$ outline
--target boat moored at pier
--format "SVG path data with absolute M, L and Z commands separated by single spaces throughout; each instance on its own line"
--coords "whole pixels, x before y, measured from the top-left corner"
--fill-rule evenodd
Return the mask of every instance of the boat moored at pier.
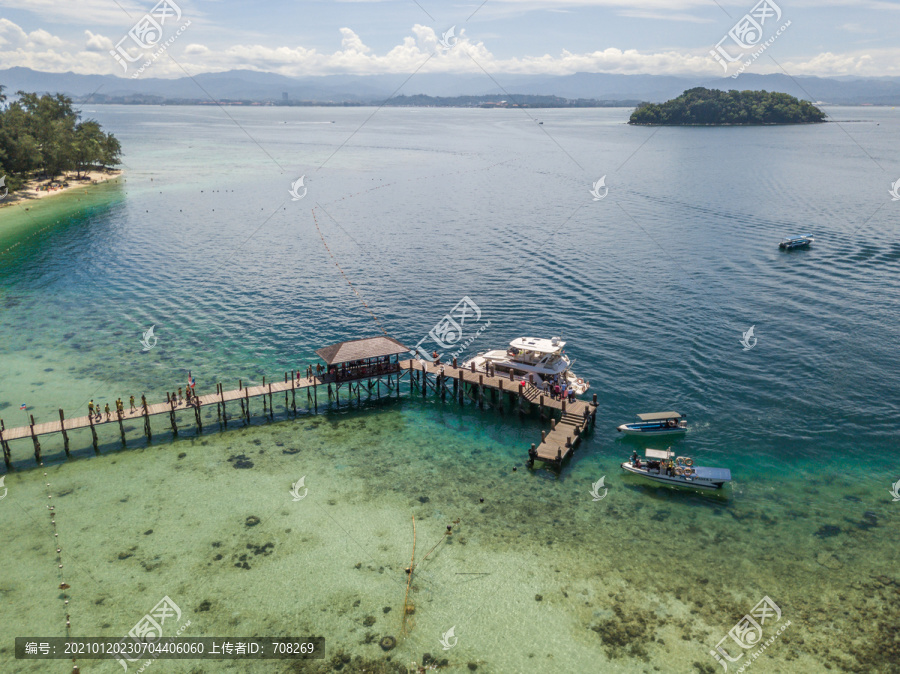
M 489 368 L 494 371 L 506 374 L 512 373 L 513 377 L 520 380 L 528 380 L 533 376 L 534 384 L 540 388 L 546 383 L 553 385 L 554 383 L 565 384 L 569 390 L 574 390 L 577 396 L 585 393 L 589 388 L 589 383 L 576 375 L 570 370 L 571 362 L 564 352 L 565 343 L 559 336 L 548 339 L 522 337 L 511 341 L 507 350 L 494 350 L 481 353 L 464 363 L 462 367 L 469 368 L 474 364 L 476 371 L 485 371 Z

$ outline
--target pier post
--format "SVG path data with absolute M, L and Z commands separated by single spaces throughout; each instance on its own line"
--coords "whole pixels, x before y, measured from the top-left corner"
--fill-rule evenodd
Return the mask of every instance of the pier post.
M 194 397 L 194 409 L 196 422 L 198 426 L 199 432 L 202 434 L 203 431 L 201 413 L 201 405 L 200 401 L 198 397 Z
M 547 431 L 543 430 L 541 432 L 542 443 L 546 441 L 546 432 Z
M 458 382 L 458 395 L 459 403 L 463 404 L 464 400 L 465 390 L 464 369 L 460 369 L 458 372 L 459 381 Z
M 316 378 L 314 376 L 313 382 L 314 382 L 313 386 L 314 404 L 314 410 L 316 414 L 317 412 L 317 390 L 318 382 Z
M 127 447 L 126 446 L 126 442 L 124 429 L 123 424 L 123 412 L 117 408 L 117 418 L 120 431 L 120 436 L 123 448 Z
M 561 402 L 561 408 L 562 414 L 566 414 L 566 409 L 567 403 L 565 399 L 564 398 Z
M 33 442 L 35 450 L 35 459 L 37 464 L 40 464 L 41 460 L 41 447 L 37 436 L 34 429 L 35 423 L 33 415 L 29 415 L 30 417 L 30 425 L 31 435 Z
M 221 384 L 219 384 L 219 391 L 221 400 L 222 420 L 226 428 L 227 426 L 227 413 L 223 389 Z
M 422 395 L 424 399 L 427 394 L 427 389 L 428 385 L 427 378 L 427 366 L 423 360 L 422 367 Z
M 452 366 L 455 370 L 458 367 L 457 362 L 457 357 L 454 356 L 452 359 Z
M 475 373 L 475 368 L 474 359 L 471 363 L 470 361 L 470 366 L 471 372 Z
M 59 411 L 61 430 L 64 441 L 64 448 L 67 458 L 70 454 L 69 441 L 65 427 L 65 419 L 63 410 L 60 407 Z
M 529 458 L 527 462 L 528 467 L 531 468 L 534 466 L 535 459 L 537 455 L 535 443 L 532 443 L 528 453 Z
M 245 395 L 246 407 L 246 412 L 245 414 L 247 423 L 250 424 L 250 417 L 249 394 L 249 390 L 245 388 L 244 391 Z
M 145 396 L 146 395 L 142 395 L 141 399 L 142 403 L 142 407 L 144 419 L 144 430 L 149 442 L 152 441 L 152 433 L 150 425 L 149 416 L 149 411 Z
M 9 446 L 7 442 L 3 436 L 3 431 L 6 429 L 1 418 L 0 421 L 0 444 L 2 444 L 5 465 L 9 468 L 11 464 L 11 454 Z
M 597 399 L 597 395 L 595 392 L 593 395 L 592 403 L 595 408 L 598 404 Z
M 360 390 L 361 382 L 357 382 L 357 400 L 359 405 L 361 402 L 361 395 Z M 379 380 L 380 382 L 380 377 Z
M 274 408 L 272 400 L 272 386 L 271 381 L 268 385 L 269 407 L 270 414 L 270 418 L 273 418 L 274 414 Z
M 539 409 L 540 419 L 544 421 L 544 396 L 542 393 L 539 397 Z
M 333 397 L 333 395 L 331 383 L 328 383 L 327 387 L 328 397 L 330 401 Z
M 178 437 L 178 431 L 176 423 L 175 411 L 173 407 L 170 411 L 170 421 L 174 436 Z
M 479 374 L 478 394 L 479 406 L 483 408 L 484 381 L 484 374 Z
M 551 432 L 555 430 L 556 428 L 556 420 L 557 419 L 553 418 L 551 420 Z
M 265 391 L 262 396 L 262 400 L 264 405 L 264 416 L 268 415 L 267 414 L 267 407 Z

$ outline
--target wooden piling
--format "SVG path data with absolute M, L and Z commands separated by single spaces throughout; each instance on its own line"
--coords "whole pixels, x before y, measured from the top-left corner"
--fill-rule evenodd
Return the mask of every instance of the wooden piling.
M 148 444 L 152 439 L 152 432 L 150 424 L 149 415 L 149 408 L 146 401 L 145 395 L 141 396 L 144 419 L 144 431 L 148 439 Z M 92 429 L 93 432 L 93 426 Z
M 247 423 L 250 424 L 250 417 L 249 394 L 249 390 L 245 388 L 244 391 L 245 395 L 246 409 L 245 415 Z M 242 404 L 242 409 L 244 407 Z
M 3 435 L 3 431 L 5 430 L 5 426 L 3 423 L 2 419 L 0 419 L 0 445 L 2 445 L 3 452 L 5 465 L 6 465 L 8 469 L 11 465 L 11 452 L 8 444 L 6 440 Z
M 175 412 L 174 407 L 169 411 L 170 417 L 170 421 L 174 436 L 178 437 L 178 431 L 176 423 Z
M 274 408 L 272 400 L 272 386 L 271 381 L 268 385 L 269 408 L 270 414 L 270 418 L 273 418 L 274 412 Z
M 64 450 L 67 457 L 70 455 L 69 441 L 66 429 L 65 428 L 65 419 L 63 409 L 59 408 L 59 412 L 61 431 L 64 441 Z
M 40 465 L 41 459 L 41 446 L 37 436 L 34 430 L 35 423 L 33 415 L 29 415 L 30 417 L 30 431 L 34 446 L 36 463 Z
M 199 432 L 201 435 L 203 431 L 201 413 L 201 402 L 196 396 L 193 400 L 194 409 L 196 422 L 198 426 Z
M 120 436 L 123 448 L 126 448 L 126 441 L 123 423 L 123 412 L 118 409 L 118 403 L 117 406 L 117 418 L 120 431 Z

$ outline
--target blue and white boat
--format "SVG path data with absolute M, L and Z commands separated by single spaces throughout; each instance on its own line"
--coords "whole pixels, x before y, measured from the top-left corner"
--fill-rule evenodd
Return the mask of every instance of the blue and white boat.
M 695 466 L 692 458 L 683 456 L 675 457 L 671 450 L 662 450 L 646 449 L 645 454 L 646 458 L 642 461 L 634 451 L 631 460 L 621 464 L 622 469 L 630 473 L 644 477 L 650 480 L 670 486 L 706 490 L 719 490 L 732 479 L 730 469 Z
M 641 421 L 618 426 L 617 430 L 627 435 L 642 436 L 650 436 L 674 434 L 682 434 L 686 432 L 687 425 L 686 418 L 678 412 L 668 411 L 668 412 L 637 414 L 637 418 Z
M 798 248 L 808 247 L 815 240 L 810 233 L 806 235 L 785 238 L 779 243 L 779 247 L 784 250 L 790 250 Z

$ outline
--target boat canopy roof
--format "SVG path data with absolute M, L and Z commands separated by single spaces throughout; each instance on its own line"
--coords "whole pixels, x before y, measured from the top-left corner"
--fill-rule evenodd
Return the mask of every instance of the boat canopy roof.
M 664 450 L 646 449 L 645 454 L 647 458 L 658 459 L 666 460 L 672 458 L 675 454 L 670 450 Z
M 648 422 L 651 421 L 656 421 L 672 419 L 679 419 L 683 416 L 680 413 L 672 411 L 667 412 L 657 413 L 650 413 L 638 414 L 637 417 L 642 421 Z
M 806 235 L 802 235 L 790 237 L 786 237 L 782 240 L 785 242 L 805 240 L 814 238 L 810 233 Z
M 731 474 L 729 469 L 721 468 L 703 467 L 699 466 L 694 468 L 694 476 L 698 478 L 720 481 L 731 481 Z
M 525 337 L 521 337 L 510 342 L 510 346 L 514 348 L 543 353 L 553 353 L 562 349 L 566 343 L 557 337 L 550 339 L 545 339 Z

